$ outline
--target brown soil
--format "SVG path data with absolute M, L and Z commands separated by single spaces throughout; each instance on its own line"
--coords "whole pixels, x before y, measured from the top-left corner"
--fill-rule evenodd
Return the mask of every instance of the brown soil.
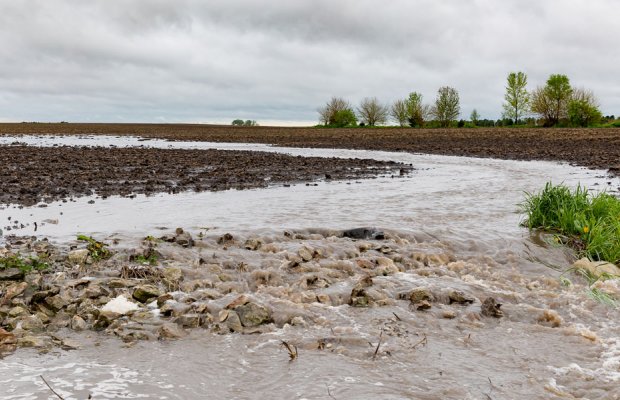
M 0 134 L 90 134 L 129 135 L 176 140 L 270 143 L 283 146 L 345 148 L 416 152 L 434 154 L 498 158 L 503 159 L 564 161 L 592 168 L 609 169 L 616 174 L 620 173 L 620 129 L 512 129 L 508 128 L 452 129 L 412 129 L 392 128 L 370 129 L 333 129 L 254 127 L 250 128 L 206 125 L 104 124 L 24 124 L 0 124 Z
M 261 152 L 206 150 L 168 150 L 141 148 L 120 148 L 116 149 L 64 147 L 42 148 L 22 146 L 0 146 L 0 203 L 30 205 L 43 201 L 59 200 L 69 197 L 97 194 L 104 197 L 117 194 L 126 196 L 135 193 L 153 194 L 160 192 L 196 191 L 256 188 L 274 184 L 305 182 L 321 179 L 352 179 L 368 177 L 383 173 L 400 175 L 406 173 L 411 167 L 396 163 L 357 159 L 309 158 Z

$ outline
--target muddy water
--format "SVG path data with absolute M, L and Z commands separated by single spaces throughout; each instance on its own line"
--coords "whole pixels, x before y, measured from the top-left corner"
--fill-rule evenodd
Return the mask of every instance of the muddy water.
M 376 158 L 412 163 L 417 169 L 410 178 L 385 178 L 356 182 L 268 188 L 260 190 L 154 196 L 131 199 L 79 199 L 74 202 L 53 203 L 44 208 L 7 208 L 0 211 L 0 221 L 17 220 L 26 226 L 10 233 L 33 234 L 33 222 L 38 222 L 37 234 L 65 243 L 78 232 L 130 242 L 143 235 L 181 226 L 207 235 L 201 251 L 221 262 L 245 263 L 248 270 L 232 273 L 241 284 L 239 292 L 247 293 L 281 313 L 301 316 L 305 324 L 277 324 L 273 331 L 252 335 L 222 335 L 195 328 L 188 338 L 173 342 L 139 342 L 127 349 L 122 341 L 95 333 L 78 335 L 64 332 L 84 344 L 81 350 L 52 352 L 43 356 L 25 349 L 0 361 L 0 399 L 54 398 L 38 376 L 43 375 L 66 398 L 158 398 L 389 399 L 620 398 L 620 312 L 590 300 L 580 279 L 569 275 L 574 284 L 566 288 L 559 284 L 559 273 L 542 264 L 568 268 L 570 260 L 562 249 L 539 245 L 542 241 L 518 227 L 520 217 L 515 211 L 524 191 L 539 190 L 547 180 L 605 188 L 619 186 L 602 172 L 543 162 L 520 162 L 360 151 L 288 149 L 249 145 L 244 148 L 312 155 Z M 346 303 L 352 287 L 363 275 L 353 267 L 365 259 L 377 263 L 380 257 L 392 260 L 397 269 L 372 277 L 379 304 L 370 308 L 353 308 Z M 332 237 L 329 230 L 371 225 L 388 231 L 388 240 L 370 244 Z M 303 246 L 321 250 L 323 258 L 310 264 L 305 272 L 283 270 L 280 263 Z M 223 249 L 215 244 L 215 237 L 229 231 L 243 242 L 245 238 L 259 238 L 270 245 L 271 251 L 251 252 L 238 245 Z M 430 311 L 418 311 L 398 295 L 419 287 L 427 288 L 436 298 Z M 481 301 L 490 296 L 503 303 L 504 319 L 480 317 Z M 445 299 L 449 290 L 461 290 L 476 300 L 470 305 L 451 304 Z M 331 282 L 327 287 L 300 287 L 300 281 L 308 272 Z M 305 293 L 330 295 L 332 305 L 297 299 Z M 299 347 L 299 358 L 291 362 L 280 344 L 283 339 Z M 170 250 L 170 257 L 189 264 L 198 256 L 188 251 Z M 274 272 L 280 278 L 267 285 L 255 284 L 262 270 Z M 205 146 L 197 143 L 137 142 L 132 145 Z M 94 145 L 120 145 L 118 138 L 94 138 Z M 298 237 L 283 236 L 284 229 L 300 232 Z M 612 293 L 620 291 L 616 284 L 605 288 Z M 382 244 L 391 247 L 387 252 L 376 250 Z M 205 144 L 219 149 L 227 145 Z

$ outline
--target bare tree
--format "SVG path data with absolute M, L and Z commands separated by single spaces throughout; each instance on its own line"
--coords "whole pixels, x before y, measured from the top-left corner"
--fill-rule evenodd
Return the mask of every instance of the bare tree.
M 332 124 L 334 120 L 337 113 L 342 111 L 349 110 L 352 108 L 349 102 L 340 97 L 332 97 L 330 101 L 326 103 L 326 105 L 318 109 L 320 123 L 326 126 Z
M 376 97 L 370 98 L 365 98 L 361 101 L 360 105 L 357 110 L 360 120 L 370 126 L 374 126 L 377 124 L 383 124 L 387 121 L 389 113 L 389 108 L 386 106 L 380 103 Z
M 401 127 L 407 126 L 408 120 L 408 113 L 407 102 L 403 100 L 396 100 L 391 107 L 390 112 L 391 117 L 397 122 L 398 122 Z
M 457 119 L 460 113 L 460 104 L 459 95 L 456 89 L 447 86 L 439 88 L 435 105 L 432 109 L 432 114 L 442 127 L 449 127 L 452 122 Z

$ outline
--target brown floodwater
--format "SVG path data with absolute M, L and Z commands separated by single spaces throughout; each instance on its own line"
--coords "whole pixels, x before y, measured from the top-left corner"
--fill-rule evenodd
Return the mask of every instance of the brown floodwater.
M 548 243 L 548 239 L 518 226 L 522 218 L 517 211 L 524 193 L 541 189 L 547 181 L 612 190 L 619 186 L 616 178 L 608 178 L 604 172 L 548 162 L 525 162 L 381 152 L 320 149 L 284 149 L 255 145 L 242 147 L 300 155 L 372 158 L 410 163 L 417 169 L 408 178 L 381 178 L 351 182 L 321 182 L 316 186 L 271 187 L 266 189 L 100 199 L 86 198 L 48 204 L 46 208 L 10 206 L 0 210 L 0 221 L 20 221 L 13 234 L 38 234 L 58 243 L 68 243 L 79 231 L 103 239 L 118 238 L 129 245 L 150 232 L 155 234 L 182 226 L 197 236 L 200 231 L 206 235 L 206 247 L 167 254 L 198 276 L 204 272 L 191 263 L 206 249 L 216 263 L 244 263 L 247 268 L 232 275 L 240 290 L 285 316 L 301 316 L 296 324 L 283 323 L 261 334 L 219 334 L 196 328 L 184 339 L 162 342 L 142 341 L 129 346 L 116 338 L 94 333 L 62 333 L 82 343 L 82 349 L 41 354 L 24 348 L 0 361 L 0 399 L 54 398 L 38 375 L 43 375 L 65 399 L 107 398 L 228 399 L 486 399 L 549 398 L 620 399 L 620 311 L 591 299 L 581 278 L 567 273 L 572 285 L 561 285 L 560 274 L 572 264 L 571 254 Z M 374 307 L 362 308 L 348 306 L 351 289 L 364 275 L 350 266 L 362 258 L 408 267 L 373 277 L 372 288 L 382 300 Z M 329 284 L 312 287 L 299 283 L 304 273 L 288 271 L 281 262 L 304 246 L 320 250 L 323 259 L 312 263 L 310 273 Z M 331 235 L 335 230 L 374 225 L 388 233 L 385 241 L 356 241 Z M 260 238 L 272 251 L 253 252 L 236 245 L 224 250 L 209 243 L 228 231 L 243 243 L 246 238 Z M 430 310 L 420 311 L 398 296 L 423 287 L 435 296 Z M 481 301 L 490 296 L 503 304 L 504 318 L 481 317 Z M 448 292 L 459 290 L 474 300 L 471 304 L 450 303 Z M 299 347 L 299 357 L 292 361 L 280 343 L 284 340 Z M 299 299 L 309 293 L 329 296 L 331 304 Z M 256 285 L 261 270 L 276 275 L 271 284 Z M 618 282 L 608 282 L 602 289 L 620 296 Z M 211 305 L 216 309 L 235 297 L 235 293 Z M 221 144 L 191 143 L 197 146 L 228 147 Z M 106 145 L 119 145 L 119 139 L 106 138 Z M 285 229 L 298 235 L 284 235 Z

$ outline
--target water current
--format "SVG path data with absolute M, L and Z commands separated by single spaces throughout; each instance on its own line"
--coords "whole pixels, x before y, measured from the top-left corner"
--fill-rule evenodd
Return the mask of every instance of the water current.
M 400 272 L 375 279 L 377 285 L 395 297 L 402 290 L 424 285 L 437 293 L 457 288 L 478 297 L 491 294 L 503 301 L 506 317 L 496 320 L 479 319 L 475 304 L 453 312 L 449 304 L 440 305 L 431 312 L 417 312 L 396 301 L 381 307 L 360 310 L 341 303 L 329 306 L 312 303 L 303 305 L 309 323 L 300 327 L 286 324 L 270 333 L 217 335 L 198 329 L 182 340 L 171 342 L 140 342 L 129 347 L 119 340 L 94 333 L 69 335 L 83 344 L 81 349 L 72 351 L 55 350 L 45 355 L 22 349 L 0 361 L 0 399 L 54 399 L 38 375 L 43 375 L 65 399 L 107 398 L 230 399 L 397 399 L 620 398 L 620 337 L 619 311 L 591 300 L 577 277 L 573 286 L 562 287 L 555 267 L 566 270 L 572 261 L 567 251 L 546 244 L 541 236 L 518 226 L 523 217 L 517 211 L 525 192 L 539 191 L 547 181 L 615 191 L 620 183 L 602 171 L 549 162 L 529 162 L 355 150 L 281 148 L 268 145 L 162 141 L 111 137 L 0 137 L 0 146 L 17 142 L 40 146 L 148 146 L 161 148 L 234 149 L 280 152 L 303 156 L 369 158 L 413 164 L 415 171 L 405 178 L 380 177 L 352 182 L 319 182 L 315 185 L 276 186 L 257 190 L 169 194 L 128 198 L 81 198 L 34 207 L 4 206 L 0 211 L 1 227 L 15 226 L 3 234 L 38 235 L 62 244 L 81 232 L 102 239 L 118 238 L 130 240 L 178 227 L 215 236 L 228 232 L 245 237 L 266 238 L 284 250 L 296 251 L 298 244 L 280 239 L 284 230 L 304 232 L 313 246 L 324 249 L 339 261 L 353 243 L 329 239 L 329 231 L 370 225 L 392 233 L 398 239 L 390 245 L 403 257 L 418 257 L 422 267 L 418 272 Z M 280 340 L 298 344 L 300 357 L 289 362 Z M 558 326 L 540 316 L 550 309 L 563 320 Z M 350 293 L 352 281 L 335 283 L 330 290 Z M 277 304 L 273 294 L 256 292 L 266 303 Z M 317 351 L 317 344 L 327 337 L 330 350 Z M 235 256 L 253 262 L 244 251 Z M 379 341 L 381 351 L 372 357 Z

